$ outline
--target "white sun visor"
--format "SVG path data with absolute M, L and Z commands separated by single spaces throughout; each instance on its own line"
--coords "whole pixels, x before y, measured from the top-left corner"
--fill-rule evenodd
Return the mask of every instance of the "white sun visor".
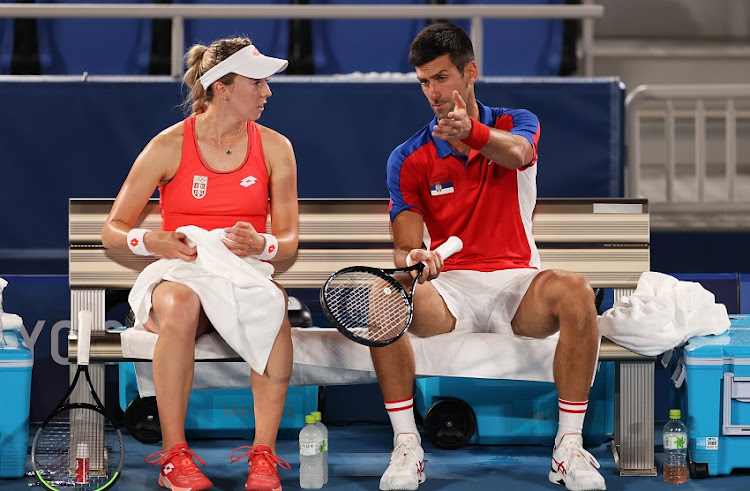
M 200 82 L 206 91 L 217 80 L 230 73 L 235 73 L 253 79 L 263 79 L 282 71 L 288 66 L 288 61 L 283 59 L 276 58 L 263 55 L 254 45 L 250 45 L 236 52 L 209 70 L 200 78 Z

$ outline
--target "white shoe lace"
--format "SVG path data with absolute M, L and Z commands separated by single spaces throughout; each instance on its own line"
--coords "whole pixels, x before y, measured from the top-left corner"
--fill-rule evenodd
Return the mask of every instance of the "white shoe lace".
M 578 442 L 574 441 L 569 443 L 567 448 L 568 454 L 567 459 L 569 463 L 569 467 L 568 472 L 570 472 L 574 469 L 588 471 L 592 470 L 591 466 L 593 465 L 595 469 L 600 469 L 600 465 L 595 457 L 589 452 L 580 446 Z
M 416 465 L 419 460 L 417 456 L 413 445 L 415 441 L 413 438 L 406 438 L 404 441 L 397 445 L 391 453 L 391 458 L 389 467 L 393 465 L 398 468 L 402 468 L 409 466 Z

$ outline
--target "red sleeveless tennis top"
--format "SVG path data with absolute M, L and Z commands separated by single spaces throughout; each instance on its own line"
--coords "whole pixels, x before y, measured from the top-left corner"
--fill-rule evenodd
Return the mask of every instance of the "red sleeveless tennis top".
M 199 149 L 195 133 L 195 115 L 184 120 L 183 129 L 182 155 L 178 169 L 174 177 L 165 185 L 159 187 L 162 222 L 162 230 L 173 231 L 180 226 L 195 225 L 208 230 L 232 226 L 238 221 L 250 222 L 259 233 L 265 233 L 268 208 L 268 174 L 265 162 L 260 132 L 256 124 L 250 120 L 247 124 L 248 138 L 248 149 L 244 160 L 237 169 L 230 171 L 219 171 L 211 169 L 204 161 Z

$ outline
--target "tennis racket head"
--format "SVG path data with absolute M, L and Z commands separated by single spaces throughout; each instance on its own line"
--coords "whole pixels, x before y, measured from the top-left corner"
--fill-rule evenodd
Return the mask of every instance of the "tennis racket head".
M 88 369 L 92 321 L 92 312 L 83 310 L 78 313 L 78 367 L 72 383 L 55 410 L 44 421 L 36 433 L 32 446 L 32 466 L 43 487 L 52 490 L 66 490 L 72 487 L 78 490 L 104 490 L 110 488 L 118 478 L 124 465 L 124 446 L 119 427 L 105 409 L 92 384 Z M 66 403 L 80 382 L 84 379 L 94 405 L 84 402 Z
M 98 407 L 85 403 L 71 403 L 58 408 L 47 418 L 37 431 L 32 446 L 31 459 L 33 468 L 40 482 L 46 489 L 66 491 L 72 488 L 78 490 L 104 490 L 110 488 L 118 478 L 124 465 L 124 445 L 120 430 L 105 411 Z
M 381 269 L 362 266 L 353 266 L 338 271 L 329 278 L 321 289 L 320 294 L 321 305 L 326 316 L 339 331 L 353 341 L 369 346 L 380 347 L 393 343 L 405 333 L 411 323 L 413 312 L 411 297 L 397 280 Z M 400 272 L 406 270 L 390 270 Z

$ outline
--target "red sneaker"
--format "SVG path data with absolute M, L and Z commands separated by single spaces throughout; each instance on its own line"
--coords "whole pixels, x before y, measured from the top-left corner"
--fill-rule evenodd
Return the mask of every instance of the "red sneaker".
M 204 461 L 189 449 L 187 443 L 177 443 L 170 449 L 156 452 L 146 457 L 144 461 L 148 463 L 157 464 L 161 466 L 158 484 L 163 487 L 176 491 L 199 491 L 211 489 L 213 484 L 197 467 L 193 459 L 197 459 L 202 465 L 206 465 Z
M 281 491 L 282 487 L 280 477 L 277 470 L 277 465 L 286 470 L 290 470 L 291 466 L 284 460 L 272 454 L 270 448 L 264 445 L 257 445 L 256 447 L 246 446 L 239 447 L 233 451 L 229 459 L 233 462 L 241 461 L 244 457 L 248 456 L 249 475 L 245 485 L 245 491 Z M 234 456 L 237 451 L 247 449 L 243 454 L 235 458 Z

